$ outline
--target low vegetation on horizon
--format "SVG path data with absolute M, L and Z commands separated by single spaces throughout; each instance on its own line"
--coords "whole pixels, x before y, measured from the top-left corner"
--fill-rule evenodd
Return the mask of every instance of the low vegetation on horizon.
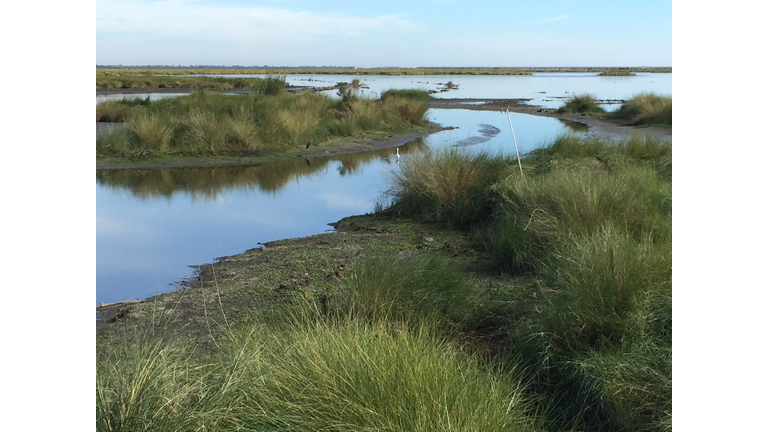
M 157 297 L 154 301 L 128 310 L 97 341 L 97 431 L 271 430 L 512 431 L 672 431 L 672 154 L 671 143 L 636 137 L 619 142 L 565 136 L 523 158 L 522 174 L 514 157 L 450 149 L 410 155 L 402 160 L 377 214 L 347 219 L 344 232 L 322 235 L 322 242 L 281 241 L 201 268 L 198 287 Z
M 235 78 L 219 77 L 159 75 L 153 72 L 139 73 L 126 72 L 116 73 L 104 71 L 96 73 L 96 90 L 123 89 L 148 89 L 169 88 L 224 91 L 231 90 L 247 90 L 258 92 L 274 93 L 276 89 L 282 90 L 286 85 L 284 76 L 272 75 L 262 78 Z
M 97 67 L 97 83 L 100 77 L 105 80 L 119 76 L 138 76 L 149 77 L 155 75 L 167 75 L 171 76 L 186 75 L 279 75 L 302 74 L 375 75 L 529 75 L 535 72 L 598 72 L 611 74 L 615 71 L 622 71 L 648 73 L 672 73 L 672 68 L 609 68 L 595 67 L 573 68 L 569 67 L 555 68 L 527 68 L 523 67 L 517 68 L 494 67 L 490 68 L 477 67 L 455 68 L 357 68 L 332 67 L 262 68 L 255 67 L 251 68 L 237 67 L 228 68 L 220 67 L 191 67 L 187 68 L 173 67 L 152 67 L 148 68 L 126 67 Z

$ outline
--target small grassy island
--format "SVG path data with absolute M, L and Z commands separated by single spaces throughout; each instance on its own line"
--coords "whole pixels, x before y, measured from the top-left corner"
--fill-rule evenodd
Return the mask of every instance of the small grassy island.
M 605 70 L 598 75 L 600 76 L 636 76 L 636 74 L 629 70 L 621 69 L 607 69 L 609 70 Z
M 428 129 L 431 125 L 424 117 L 429 106 L 422 102 L 433 98 L 425 91 L 385 91 L 378 100 L 372 100 L 358 97 L 354 86 L 341 85 L 338 89 L 339 100 L 312 91 L 284 92 L 285 78 L 273 77 L 256 81 L 249 84 L 255 91 L 238 95 L 225 95 L 204 91 L 184 96 L 152 101 L 148 99 L 105 101 L 96 106 L 96 122 L 123 122 L 125 127 L 112 129 L 98 134 L 96 145 L 97 163 L 114 163 L 144 161 L 248 161 L 255 162 L 300 156 L 308 143 L 315 147 L 330 148 L 344 139 L 399 134 Z
M 453 149 L 413 154 L 403 160 L 377 213 L 347 218 L 337 223 L 338 232 L 276 242 L 202 266 L 188 288 L 139 302 L 102 309 L 107 326 L 97 332 L 97 431 L 190 431 L 197 430 L 312 431 L 325 430 L 452 431 L 672 431 L 672 143 L 637 137 L 618 142 L 565 136 L 522 159 L 522 172 L 514 158 Z M 174 101 L 153 102 L 127 121 L 182 118 L 163 135 L 167 151 L 175 151 L 175 134 L 195 137 L 189 151 L 211 152 L 210 142 L 238 149 L 270 141 L 289 147 L 376 122 L 401 127 L 422 121 L 423 108 L 413 101 L 394 96 L 345 105 L 310 94 L 244 97 L 248 104 L 231 106 L 203 93 Z M 259 119 L 241 139 L 232 134 L 231 116 Z M 135 143 L 140 127 L 127 125 L 125 133 L 108 139 Z M 294 124 L 293 115 L 314 126 Z M 202 133 L 215 126 L 223 129 L 212 135 Z M 333 107 L 329 117 L 317 107 Z M 261 122 L 272 115 L 283 120 Z

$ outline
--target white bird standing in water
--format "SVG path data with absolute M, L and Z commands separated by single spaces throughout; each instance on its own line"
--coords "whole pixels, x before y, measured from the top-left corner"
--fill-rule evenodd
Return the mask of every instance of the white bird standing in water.
M 399 153 L 399 148 L 396 148 L 396 156 L 399 161 L 400 156 Z

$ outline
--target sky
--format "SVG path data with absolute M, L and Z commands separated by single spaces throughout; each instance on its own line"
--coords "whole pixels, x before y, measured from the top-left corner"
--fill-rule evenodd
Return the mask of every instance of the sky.
M 507 67 L 672 66 L 672 0 L 648 0 L 641 2 L 627 2 L 592 0 L 554 0 L 532 1 L 502 0 L 320 0 L 225 0 L 96 0 L 96 65 L 336 66 L 377 67 Z

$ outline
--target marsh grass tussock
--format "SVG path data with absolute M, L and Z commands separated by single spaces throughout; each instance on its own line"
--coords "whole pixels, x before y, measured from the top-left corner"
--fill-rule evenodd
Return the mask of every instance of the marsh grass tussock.
M 232 330 L 203 361 L 191 361 L 184 346 L 174 347 L 162 341 L 138 343 L 119 347 L 102 347 L 97 369 L 97 431 L 198 430 L 282 430 L 313 431 L 321 429 L 348 431 L 367 430 L 534 431 L 534 421 L 526 414 L 530 407 L 523 396 L 520 381 L 512 372 L 481 368 L 479 358 L 456 348 L 428 323 L 410 326 L 392 325 L 386 322 L 370 323 L 355 319 L 314 320 L 305 315 L 275 328 L 259 324 Z
M 464 275 L 448 260 L 441 256 L 423 256 L 394 258 L 380 257 L 366 258 L 355 264 L 353 270 L 343 281 L 340 294 L 331 300 L 330 306 L 333 314 L 377 321 L 418 322 L 442 321 L 447 325 L 461 327 L 471 306 L 474 292 Z
M 488 188 L 496 179 L 508 161 L 506 158 L 485 153 L 473 153 L 453 148 L 416 154 L 400 164 L 400 170 L 395 173 L 391 193 L 395 203 L 394 210 L 408 214 L 418 214 L 440 222 L 445 222 L 452 226 L 466 226 L 480 219 L 488 209 Z
M 175 126 L 173 122 L 166 117 L 155 114 L 146 114 L 136 117 L 126 124 L 125 133 L 127 133 L 132 143 L 137 155 L 156 153 L 165 154 L 169 152 L 172 139 L 173 139 Z
M 268 355 L 274 367 L 261 389 L 259 408 L 252 411 L 253 423 L 270 430 L 314 430 L 328 428 L 335 430 L 439 430 L 462 431 L 502 430 L 533 430 L 531 422 L 524 414 L 526 406 L 514 377 L 488 373 L 476 367 L 477 359 L 459 351 L 433 334 L 429 327 L 401 328 L 389 326 L 385 323 L 369 324 L 352 320 L 334 324 L 308 324 L 272 339 Z
M 624 102 L 620 108 L 609 115 L 609 118 L 619 120 L 627 124 L 634 125 L 651 125 L 672 126 L 672 98 L 658 95 L 651 93 L 641 93 Z
M 596 97 L 590 94 L 580 94 L 571 96 L 558 110 L 559 113 L 564 113 L 568 112 L 577 113 L 602 113 L 606 111 L 598 105 Z

